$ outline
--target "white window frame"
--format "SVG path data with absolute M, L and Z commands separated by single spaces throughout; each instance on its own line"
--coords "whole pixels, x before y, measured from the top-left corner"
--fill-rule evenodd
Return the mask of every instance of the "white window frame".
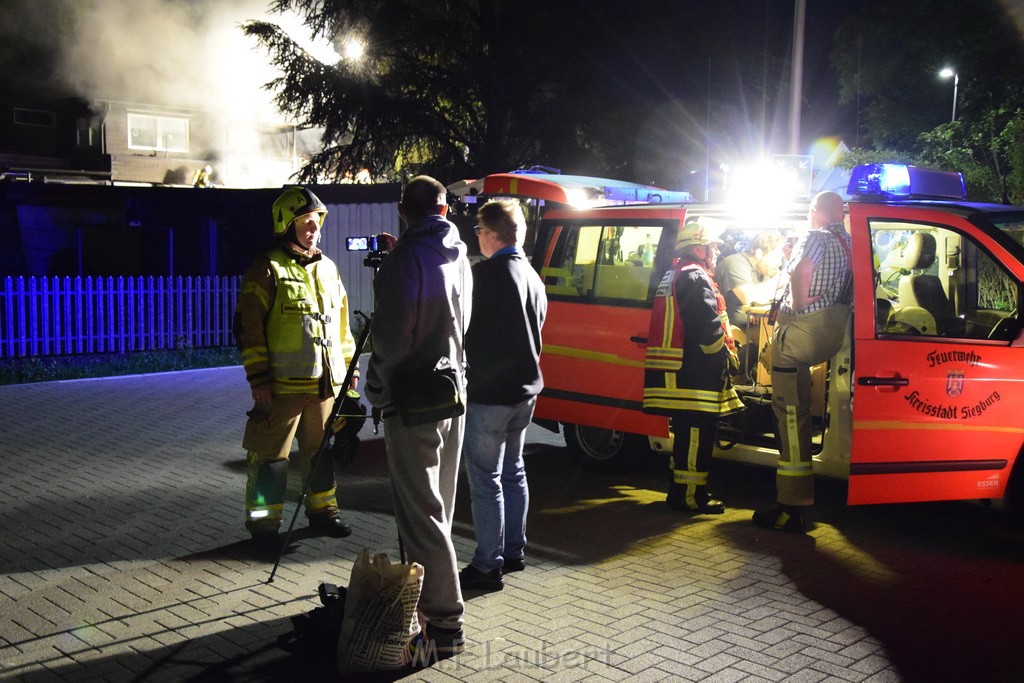
M 188 118 L 151 114 L 139 112 L 127 112 L 127 142 L 129 149 L 151 151 L 186 153 L 190 151 L 190 122 Z M 132 130 L 140 128 L 140 124 L 149 124 L 144 127 L 155 129 L 156 133 L 155 144 L 140 144 L 133 140 Z M 180 136 L 174 133 L 184 127 L 184 135 Z

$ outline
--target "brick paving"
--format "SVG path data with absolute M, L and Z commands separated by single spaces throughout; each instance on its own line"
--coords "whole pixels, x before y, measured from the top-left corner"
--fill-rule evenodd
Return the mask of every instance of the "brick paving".
M 938 504 L 847 508 L 842 483 L 820 482 L 815 530 L 804 537 L 761 531 L 749 524 L 750 510 L 771 494 L 771 472 L 721 463 L 714 465 L 719 494 L 731 507 L 720 517 L 687 519 L 663 508 L 664 473 L 654 455 L 631 475 L 614 478 L 585 473 L 571 462 L 559 436 L 531 427 L 527 455 L 532 497 L 528 570 L 508 576 L 503 592 L 467 595 L 467 653 L 416 673 L 361 678 L 443 681 L 843 681 L 1024 680 L 1019 653 L 1024 634 L 1024 536 L 1005 516 L 970 504 Z M 316 587 L 323 579 L 344 585 L 361 547 L 398 556 L 382 441 L 365 428 L 360 456 L 343 474 L 338 493 L 355 533 L 341 540 L 308 536 L 300 515 L 297 550 L 285 556 L 273 583 L 266 583 L 273 560 L 253 553 L 241 524 L 244 459 L 239 443 L 248 395 L 238 368 L 0 387 L 0 487 L 5 505 L 0 530 L 0 679 L 26 681 L 331 681 L 331 655 L 297 656 L 277 644 L 291 629 L 289 618 L 317 606 Z M 456 518 L 456 545 L 463 564 L 473 553 L 472 523 L 463 485 Z M 294 471 L 288 494 L 296 499 L 300 482 Z

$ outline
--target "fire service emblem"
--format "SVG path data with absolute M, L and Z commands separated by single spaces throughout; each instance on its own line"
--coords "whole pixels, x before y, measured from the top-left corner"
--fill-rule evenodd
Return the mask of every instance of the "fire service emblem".
M 954 398 L 958 397 L 963 392 L 964 381 L 965 375 L 964 371 L 948 371 L 947 378 L 946 391 L 949 397 Z

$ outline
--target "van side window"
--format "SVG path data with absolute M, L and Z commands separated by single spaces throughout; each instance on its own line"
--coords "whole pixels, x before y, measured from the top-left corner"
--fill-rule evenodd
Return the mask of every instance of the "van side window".
M 588 297 L 592 294 L 594 269 L 597 259 L 601 228 L 597 226 L 578 226 L 554 225 L 541 237 L 534 258 L 535 263 L 539 260 L 539 271 L 548 295 L 579 298 Z
M 879 335 L 914 338 L 924 335 L 950 338 L 997 339 L 1007 340 L 1011 327 L 1001 321 L 1016 313 L 1018 306 L 1017 281 L 969 238 L 954 231 L 930 225 L 895 222 L 873 221 L 870 227 L 876 288 L 875 309 L 876 331 Z
M 623 301 L 646 302 L 650 291 L 655 255 L 662 230 L 662 226 L 605 226 L 602 231 L 601 261 L 596 266 L 594 292 L 596 298 Z
M 534 256 L 548 295 L 565 297 L 605 299 L 620 302 L 646 302 L 650 291 L 656 250 L 663 230 L 662 226 L 585 225 L 554 225 L 542 235 Z

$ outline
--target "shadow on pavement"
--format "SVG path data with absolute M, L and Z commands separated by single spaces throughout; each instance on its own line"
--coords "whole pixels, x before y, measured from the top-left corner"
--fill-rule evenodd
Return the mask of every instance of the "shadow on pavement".
M 191 683 L 247 683 L 269 681 L 300 681 L 314 683 L 334 681 L 350 681 L 383 682 L 400 680 L 416 673 L 413 669 L 341 676 L 337 672 L 335 647 L 305 642 L 285 642 L 292 629 L 290 619 L 282 618 L 236 628 L 231 640 L 238 644 L 237 653 L 224 652 L 224 639 L 222 635 L 196 638 L 177 644 L 147 651 L 148 668 L 140 671 L 138 654 L 126 653 L 64 666 L 57 666 L 24 674 L 18 680 L 28 683 L 58 680 L 113 680 L 139 682 L 153 680 L 173 680 Z
M 817 500 L 809 519 L 815 524 L 807 536 L 758 530 L 749 521 L 749 511 L 774 504 L 774 471 L 717 460 L 712 465 L 713 489 L 736 517 L 716 523 L 716 530 L 735 548 L 750 555 L 778 558 L 780 574 L 793 584 L 806 601 L 864 628 L 882 647 L 906 680 L 974 680 L 1015 681 L 1024 679 L 1024 662 L 1019 653 L 1024 631 L 1024 532 L 1002 513 L 969 503 L 933 503 L 848 507 L 846 482 L 817 478 Z M 705 522 L 707 518 L 685 516 L 664 507 L 667 472 L 664 457 L 642 455 L 635 471 L 618 477 L 591 473 L 579 467 L 564 447 L 530 444 L 526 456 L 531 495 L 528 556 L 562 565 L 589 565 L 629 551 L 635 544 Z M 339 493 L 350 509 L 392 514 L 383 440 L 365 441 L 354 463 L 340 472 Z M 287 620 L 266 623 L 260 651 L 232 658 L 189 680 L 266 680 L 293 675 L 306 657 L 274 651 L 273 640 L 290 629 Z M 456 533 L 473 541 L 468 485 L 463 477 L 456 507 Z M 395 680 L 405 673 L 369 677 L 362 680 Z M 307 680 L 316 680 L 315 667 L 302 669 Z M 334 681 L 332 660 L 321 673 Z M 239 552 L 235 546 L 217 552 Z
M 757 529 L 746 523 L 725 523 L 719 530 L 739 548 L 748 552 L 777 557 L 781 562 L 780 572 L 795 585 L 803 597 L 866 629 L 885 649 L 886 655 L 907 681 L 1018 681 L 1024 679 L 1024 664 L 1019 651 L 1024 638 L 1024 537 L 1007 516 L 970 503 L 928 503 L 847 507 L 845 482 L 818 479 L 813 518 L 817 524 L 806 536 Z

